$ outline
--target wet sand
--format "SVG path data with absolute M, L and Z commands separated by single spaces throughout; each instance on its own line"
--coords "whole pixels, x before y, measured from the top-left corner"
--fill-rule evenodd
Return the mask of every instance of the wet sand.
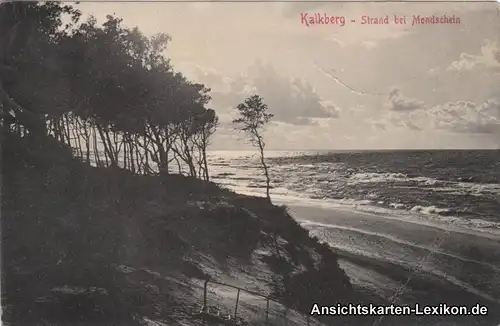
M 489 307 L 489 315 L 485 317 L 470 316 L 396 317 L 384 317 L 380 325 L 486 325 L 497 326 L 500 322 L 500 237 L 490 234 L 466 230 L 450 229 L 445 226 L 432 226 L 365 213 L 340 209 L 290 205 L 291 214 L 320 239 L 328 242 L 340 256 L 339 263 L 356 287 L 397 304 L 437 305 L 444 302 L 450 305 L 466 305 L 471 307 L 477 303 Z M 365 323 L 360 321 L 360 325 L 365 324 L 373 325 L 373 319 Z

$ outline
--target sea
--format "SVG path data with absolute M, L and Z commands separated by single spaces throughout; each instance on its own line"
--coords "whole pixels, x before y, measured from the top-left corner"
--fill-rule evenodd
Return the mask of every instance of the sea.
M 396 151 L 267 151 L 266 155 L 271 181 L 271 196 L 274 201 L 340 207 L 382 215 L 397 215 L 398 217 L 500 234 L 500 150 L 400 150 Z M 265 195 L 266 182 L 257 152 L 247 151 L 211 151 L 209 155 L 211 180 L 226 188 L 245 194 L 261 196 Z
M 271 181 L 270 195 L 273 203 L 287 205 L 292 216 L 313 235 L 330 246 L 341 255 L 338 261 L 353 285 L 390 301 L 397 300 L 408 304 L 445 302 L 451 304 L 467 305 L 480 302 L 488 306 L 491 313 L 500 311 L 500 150 L 400 150 L 396 151 L 267 151 L 266 155 Z M 213 151 L 209 155 L 211 180 L 222 186 L 242 194 L 265 196 L 266 184 L 259 157 L 254 151 Z M 493 325 L 492 320 L 499 324 L 500 314 L 484 319 L 460 319 L 451 323 L 447 320 L 425 320 L 404 325 Z M 396 319 L 394 325 L 403 325 Z

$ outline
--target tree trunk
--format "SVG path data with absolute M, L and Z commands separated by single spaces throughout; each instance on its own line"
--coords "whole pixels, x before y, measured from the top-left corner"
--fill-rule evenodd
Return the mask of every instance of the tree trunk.
M 109 134 L 108 130 L 104 131 L 102 127 L 98 125 L 97 126 L 97 130 L 99 133 L 101 142 L 103 145 L 105 154 L 106 164 L 107 166 L 108 164 L 108 159 L 111 160 L 111 166 L 116 167 L 117 165 L 115 160 L 114 159 L 114 155 L 112 151 L 111 144 L 111 142 L 109 138 Z
M 82 121 L 84 122 L 79 127 L 83 129 L 83 136 L 85 141 L 86 149 L 86 160 L 90 165 L 90 136 L 88 130 L 88 125 L 86 121 Z
M 207 146 L 207 141 L 205 133 L 203 133 L 202 138 L 203 136 L 202 143 L 202 158 L 204 166 L 204 172 L 205 180 L 208 181 L 209 181 L 210 177 L 209 176 L 208 165 L 206 152 Z
M 267 164 L 265 163 L 264 150 L 264 144 L 261 138 L 259 136 L 258 140 L 258 144 L 260 152 L 260 159 L 262 167 L 263 167 L 266 179 L 266 197 L 269 202 L 271 202 L 270 193 L 270 178 L 269 176 Z
M 128 144 L 129 148 L 130 160 L 130 166 L 132 173 L 136 174 L 135 165 L 135 159 L 134 155 L 135 155 L 133 146 L 133 142 L 134 142 L 131 138 Z M 135 141 L 138 141 L 136 137 Z
M 93 138 L 94 159 L 96 166 L 101 166 L 100 154 L 98 148 L 98 144 L 96 127 L 94 125 L 91 130 L 92 130 Z

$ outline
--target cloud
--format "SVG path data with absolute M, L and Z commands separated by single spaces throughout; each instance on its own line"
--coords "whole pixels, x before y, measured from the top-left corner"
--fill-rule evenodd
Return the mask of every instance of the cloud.
M 405 116 L 389 116 L 388 120 L 394 128 L 415 131 L 421 131 L 425 129 L 419 125 L 418 119 L 414 117 L 421 115 L 419 114 L 415 114 L 415 112 L 407 112 L 409 113 Z
M 238 77 L 230 79 L 228 78 L 224 79 L 228 84 L 230 90 L 225 92 L 217 91 L 217 87 L 213 87 L 212 98 L 212 106 L 217 110 L 229 110 L 234 108 L 247 97 L 254 94 L 259 94 L 268 106 L 270 112 L 274 114 L 274 121 L 284 122 L 289 124 L 298 125 L 314 124 L 316 119 L 327 119 L 338 118 L 340 115 L 340 110 L 335 104 L 330 101 L 326 101 L 315 92 L 311 85 L 300 79 L 292 79 L 278 74 L 272 66 L 257 62 L 249 68 L 245 74 Z M 209 80 L 215 81 L 222 79 L 210 77 Z M 212 87 L 210 83 L 206 83 L 208 87 Z
M 403 123 L 406 128 L 415 131 L 422 131 L 423 129 L 423 128 L 417 125 L 413 122 L 410 120 L 406 121 L 403 122 Z
M 322 111 L 323 110 L 327 113 L 326 116 L 322 116 L 320 115 L 316 117 L 318 118 L 339 118 L 340 116 L 340 110 L 333 102 L 329 101 L 321 101 L 320 103 L 322 107 Z
M 203 83 L 208 87 L 217 90 L 217 92 L 226 92 L 230 90 L 230 86 L 229 86 L 232 81 L 230 78 L 223 75 L 219 73 L 216 69 L 212 68 L 206 68 L 199 65 L 193 62 L 185 62 L 187 61 L 174 64 L 174 69 L 180 72 L 184 75 L 190 80 L 196 82 Z
M 236 116 L 233 112 L 224 112 L 220 113 L 220 112 L 216 115 L 218 115 L 220 125 L 223 127 L 231 125 L 233 120 L 237 117 Z
M 495 99 L 491 99 L 481 104 L 465 101 L 448 102 L 421 110 L 409 111 L 402 111 L 397 114 L 389 111 L 384 120 L 395 128 L 400 128 L 415 131 L 443 131 L 447 133 L 492 136 L 496 137 L 500 136 L 500 100 Z
M 244 73 L 236 77 L 229 77 L 221 74 L 213 68 L 203 68 L 195 63 L 187 62 L 180 62 L 176 67 L 192 80 L 203 84 L 212 89 L 211 94 L 212 98 L 211 105 L 221 117 L 221 125 L 231 122 L 229 117 L 233 114 L 234 108 L 247 97 L 254 94 L 258 94 L 263 97 L 264 101 L 268 106 L 270 112 L 274 114 L 273 121 L 277 121 L 295 125 L 315 125 L 318 119 L 337 119 L 340 115 L 340 110 L 333 102 L 325 100 L 317 94 L 310 84 L 300 79 L 292 79 L 278 74 L 274 68 L 257 60 L 254 64 L 249 67 Z
M 379 122 L 373 122 L 372 125 L 374 128 L 384 131 L 386 131 L 387 130 L 386 125 L 385 123 Z
M 449 71 L 463 72 L 470 71 L 479 71 L 492 72 L 496 73 L 500 72 L 500 49 L 497 43 L 489 40 L 485 40 L 480 50 L 481 54 L 475 54 L 461 53 L 459 60 L 453 61 L 447 69 Z
M 389 100 L 387 104 L 390 110 L 395 111 L 404 112 L 408 112 L 413 111 L 424 108 L 424 103 L 418 100 L 409 98 L 402 95 L 400 90 L 394 87 L 389 93 Z
M 442 73 L 444 69 L 443 69 L 439 67 L 434 67 L 430 69 L 426 72 L 430 75 L 437 75 Z
M 467 101 L 449 102 L 432 108 L 429 113 L 434 128 L 447 130 L 456 133 L 478 134 L 487 135 L 500 135 L 500 101 L 496 99 L 491 99 L 479 105 Z
M 247 96 L 254 92 L 260 94 L 268 105 L 270 110 L 275 116 L 275 120 L 293 124 L 303 124 L 313 118 L 338 118 L 340 114 L 340 110 L 331 102 L 323 100 L 315 91 L 311 85 L 300 79 L 291 79 L 280 75 L 269 65 L 262 65 L 254 67 L 257 71 L 252 80 L 247 81 L 253 86 L 252 91 L 243 92 Z

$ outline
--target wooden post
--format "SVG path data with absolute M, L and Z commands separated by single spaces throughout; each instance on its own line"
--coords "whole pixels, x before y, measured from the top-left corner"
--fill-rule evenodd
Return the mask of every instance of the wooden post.
M 266 307 L 266 320 L 265 324 L 266 326 L 268 325 L 269 315 L 269 298 L 267 298 Z
M 236 321 L 237 312 L 239 301 L 240 294 L 240 290 L 238 287 L 236 302 L 234 313 L 234 318 Z
M 203 313 L 206 313 L 207 311 L 207 289 L 209 280 L 207 279 L 204 283 L 204 291 L 203 308 Z

